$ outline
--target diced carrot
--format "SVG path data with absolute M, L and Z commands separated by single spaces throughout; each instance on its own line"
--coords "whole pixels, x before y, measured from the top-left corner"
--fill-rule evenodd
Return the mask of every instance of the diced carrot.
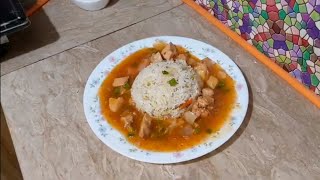
M 184 103 L 179 106 L 180 110 L 181 109 L 187 108 L 190 104 L 191 105 L 193 101 L 194 100 L 190 99 L 188 100 Z

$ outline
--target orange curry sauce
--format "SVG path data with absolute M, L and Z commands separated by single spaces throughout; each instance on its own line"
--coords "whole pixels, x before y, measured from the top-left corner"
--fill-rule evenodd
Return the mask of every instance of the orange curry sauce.
M 145 139 L 139 137 L 138 132 L 143 115 L 143 113 L 139 112 L 135 107 L 129 105 L 128 101 L 131 96 L 130 91 L 121 96 L 125 101 L 125 105 L 116 113 L 110 111 L 108 101 L 112 97 L 118 97 L 114 92 L 114 88 L 112 85 L 114 79 L 120 77 L 129 76 L 128 69 L 136 69 L 140 63 L 143 63 L 143 59 L 150 57 L 154 53 L 163 49 L 166 44 L 162 43 L 158 43 L 152 48 L 147 48 L 139 50 L 126 58 L 112 70 L 101 86 L 99 92 L 99 97 L 103 116 L 111 125 L 125 136 L 129 142 L 142 149 L 153 151 L 163 152 L 178 151 L 190 148 L 201 143 L 212 133 L 217 132 L 229 118 L 230 113 L 234 106 L 236 97 L 235 83 L 229 76 L 224 80 L 218 84 L 214 91 L 214 108 L 208 117 L 204 118 L 199 117 L 196 121 L 199 125 L 197 131 L 190 136 L 183 136 L 181 135 L 184 125 L 182 125 L 176 128 L 169 134 L 158 136 L 155 135 Z M 136 129 L 136 133 L 132 134 L 128 130 L 124 128 L 124 123 L 120 120 L 120 116 L 125 111 L 135 112 L 137 115 L 134 119 L 133 128 Z M 171 119 L 163 120 L 158 120 L 154 119 L 152 123 L 152 130 L 156 129 L 159 126 L 166 126 Z M 216 76 L 221 68 L 219 65 L 215 64 L 209 71 L 210 74 Z M 184 48 L 177 46 L 180 54 L 182 53 L 192 57 L 194 59 L 200 61 L 199 59 L 194 56 L 189 54 Z M 138 72 L 137 71 L 134 75 L 130 74 L 129 84 L 131 86 Z

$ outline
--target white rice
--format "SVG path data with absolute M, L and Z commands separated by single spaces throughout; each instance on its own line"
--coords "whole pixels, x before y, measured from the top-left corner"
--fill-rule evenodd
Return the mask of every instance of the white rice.
M 152 64 L 145 68 L 139 73 L 134 82 L 131 90 L 132 98 L 135 103 L 137 108 L 142 111 L 147 113 L 152 116 L 158 118 L 171 117 L 175 118 L 180 116 L 184 111 L 178 108 L 180 105 L 190 99 L 190 98 L 195 99 L 200 93 L 200 87 L 198 83 L 199 77 L 193 69 L 193 68 L 187 65 L 185 61 L 181 60 L 175 61 L 165 61 Z M 174 86 L 170 85 L 168 81 L 174 78 L 178 84 Z M 163 74 L 164 71 L 168 72 L 170 74 Z

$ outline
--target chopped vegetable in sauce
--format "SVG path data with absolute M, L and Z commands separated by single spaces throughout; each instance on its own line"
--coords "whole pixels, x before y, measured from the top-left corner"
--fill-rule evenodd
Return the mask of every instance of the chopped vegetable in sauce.
M 127 82 L 126 82 L 123 87 L 128 90 L 130 89 L 130 84 Z
M 113 91 L 114 95 L 116 96 L 120 96 L 121 92 L 121 87 L 115 87 Z
M 195 128 L 193 132 L 193 134 L 199 134 L 200 132 L 200 128 Z
M 221 88 L 225 87 L 225 82 L 223 81 L 219 81 L 217 85 L 217 88 Z
M 128 135 L 128 137 L 134 137 L 135 135 L 135 133 L 131 132 L 129 132 Z
M 207 57 L 202 61 L 180 46 L 172 44 L 161 43 L 151 48 L 145 48 L 138 51 L 129 56 L 113 69 L 103 83 L 99 90 L 99 96 L 101 107 L 101 111 L 106 120 L 116 129 L 120 131 L 133 145 L 143 149 L 162 152 L 183 150 L 198 145 L 203 140 L 211 134 L 219 130 L 228 118 L 236 99 L 236 94 L 234 82 L 230 76 L 217 64 Z M 182 59 L 195 70 L 197 75 L 193 76 L 202 82 L 199 96 L 185 100 L 176 106 L 183 112 L 180 117 L 176 118 L 165 117 L 161 118 L 155 118 L 137 109 L 131 95 L 131 86 L 139 72 L 151 63 L 155 63 L 161 61 L 174 61 L 178 59 Z M 168 84 L 173 87 L 178 84 L 177 78 L 169 78 Z M 166 68 L 165 70 L 159 72 L 168 77 L 172 77 Z M 146 86 L 157 85 L 152 82 L 147 82 Z
M 164 70 L 163 72 L 162 70 L 162 74 L 166 75 L 170 73 L 169 72 Z
M 177 79 L 172 78 L 172 79 L 167 82 L 171 85 L 169 86 L 175 86 L 179 83 L 175 80 Z

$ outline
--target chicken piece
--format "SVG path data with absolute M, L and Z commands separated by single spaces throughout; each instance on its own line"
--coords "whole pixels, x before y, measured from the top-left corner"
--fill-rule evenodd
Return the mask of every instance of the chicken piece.
M 159 62 L 163 61 L 163 59 L 160 53 L 158 51 L 157 53 L 153 53 L 151 57 L 150 58 L 150 59 L 152 63 Z
M 199 116 L 203 117 L 207 117 L 209 115 L 209 111 L 207 110 L 210 108 L 206 109 L 208 108 L 203 108 L 196 105 L 194 107 L 193 105 L 192 112 L 193 113 L 197 116 L 199 117 Z
M 202 95 L 205 96 L 212 97 L 214 95 L 214 91 L 210 88 L 206 88 L 202 89 Z
M 195 114 L 195 115 L 199 117 L 200 115 L 201 117 L 201 113 L 203 108 L 200 108 L 198 105 L 198 103 L 195 103 L 192 107 L 192 108 L 191 112 Z
M 170 42 L 161 52 L 162 55 L 164 59 L 169 60 L 170 60 L 175 56 L 177 55 L 177 50 L 176 46 L 172 43 Z
M 203 96 L 201 97 L 200 95 L 199 99 L 200 98 L 199 102 L 199 106 L 203 108 L 205 108 L 211 110 L 213 109 L 214 102 L 214 98 L 210 96 Z M 203 105 L 207 105 L 205 107 L 201 106 Z
M 194 68 L 197 73 L 201 78 L 202 80 L 206 80 L 209 72 L 208 73 L 208 69 L 207 66 L 203 63 L 199 62 L 195 67 L 196 68 Z
M 125 76 L 127 77 L 115 78 L 112 85 L 114 87 L 116 87 L 123 86 L 127 81 L 128 83 L 129 76 Z
M 211 58 L 206 57 L 206 58 L 201 61 L 210 69 L 213 68 L 213 67 L 215 63 L 215 62 L 210 59 Z
M 200 108 L 204 108 L 208 106 L 209 104 L 208 100 L 202 96 L 200 96 L 199 98 L 198 96 L 197 103 Z
M 216 89 L 215 88 L 218 83 L 218 79 L 213 76 L 210 76 L 208 80 L 206 82 L 208 86 L 212 89 Z
M 198 61 L 192 58 L 188 58 L 186 61 L 188 65 L 192 66 L 196 66 L 198 62 Z
M 124 127 L 127 129 L 132 129 L 131 124 L 132 126 L 133 120 L 133 115 L 129 114 L 126 115 L 121 117 L 120 119 L 123 123 L 124 121 Z
M 205 96 L 204 97 L 209 104 L 209 106 L 214 104 L 214 98 L 213 97 Z
M 140 126 L 139 135 L 141 138 L 145 138 L 149 137 L 149 136 L 151 132 L 151 124 L 152 120 L 150 116 L 146 114 L 144 114 L 142 121 Z
M 112 112 L 116 112 L 120 109 L 124 102 L 124 99 L 121 97 L 117 98 L 109 98 L 109 107 Z
M 220 70 L 217 74 L 218 79 L 222 80 L 226 78 L 227 76 L 227 74 L 225 72 L 221 71 Z
M 197 104 L 198 103 L 200 107 L 206 107 L 210 105 L 214 104 L 214 98 L 209 96 L 199 96 L 197 100 Z
M 212 110 L 212 106 L 214 102 L 214 99 L 212 97 L 206 96 L 199 96 L 197 100 L 193 105 L 191 111 L 193 113 L 197 116 L 206 117 L 209 115 L 209 110 Z
M 207 109 L 203 109 L 201 112 L 201 115 L 199 115 L 203 118 L 207 117 L 209 115 L 209 111 Z
M 176 59 L 187 61 L 188 58 L 187 57 L 185 54 L 179 54 Z

